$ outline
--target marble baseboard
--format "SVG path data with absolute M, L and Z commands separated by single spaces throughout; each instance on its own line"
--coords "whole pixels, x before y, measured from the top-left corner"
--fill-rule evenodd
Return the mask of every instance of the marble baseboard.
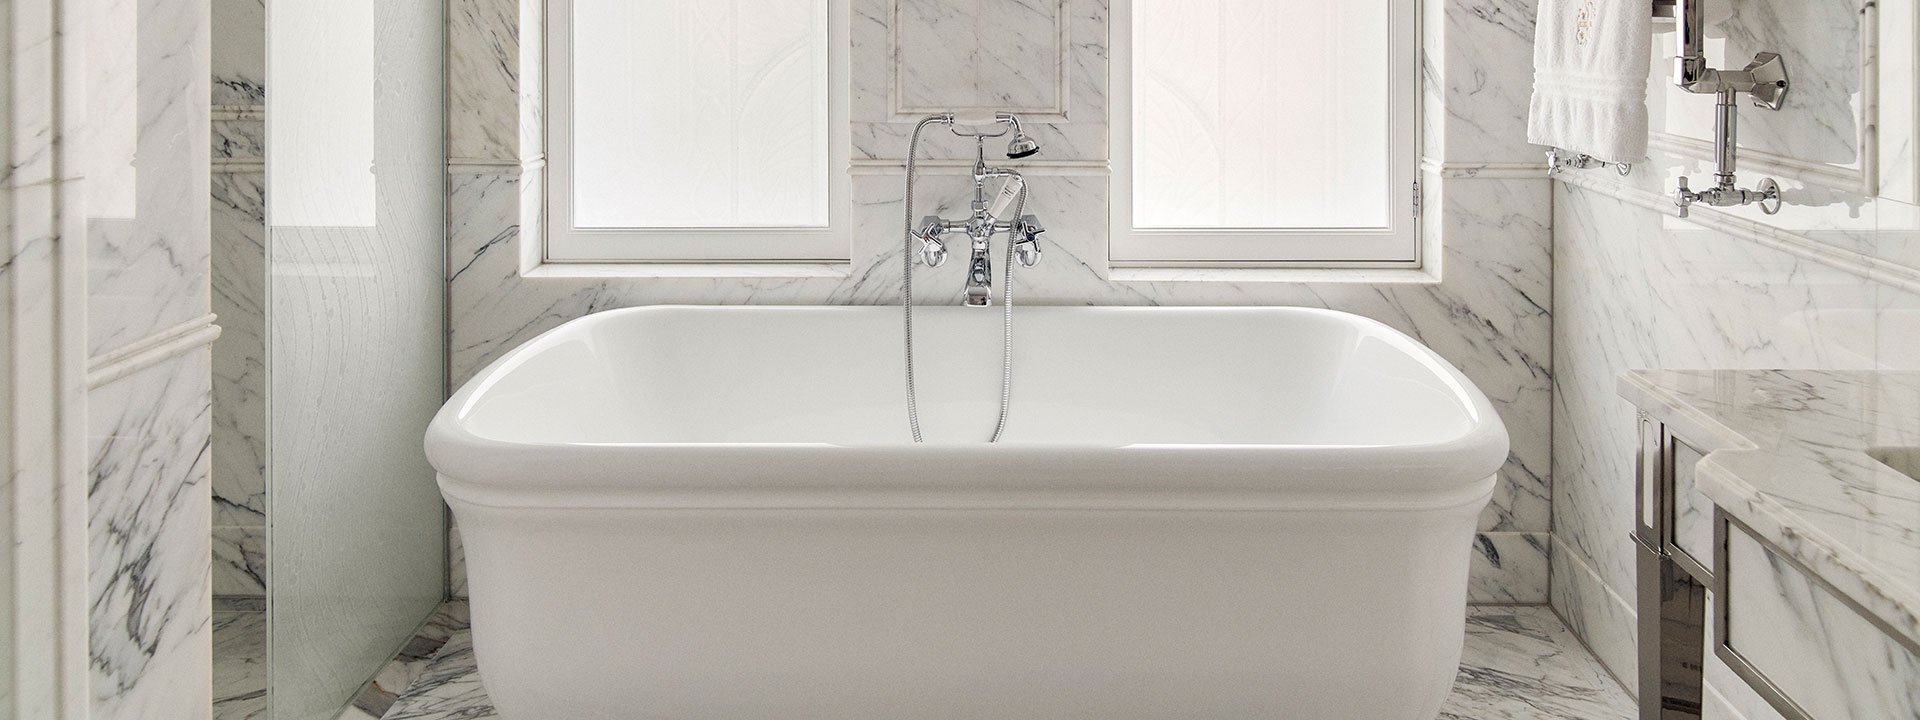
M 1469 581 L 1469 604 L 1545 605 L 1548 600 L 1551 535 L 1547 533 L 1491 532 L 1476 535 Z
M 1469 611 L 1460 670 L 1452 692 L 1439 717 L 1443 720 L 1539 720 L 1543 718 L 1579 718 L 1583 720 L 1627 720 L 1636 714 L 1632 700 L 1602 669 L 1549 609 L 1537 607 L 1476 608 Z M 494 711 L 477 670 L 469 631 L 459 628 L 420 673 L 417 681 L 390 706 L 383 720 L 495 720 L 499 717 Z
M 1638 692 L 1634 684 L 1638 676 L 1637 635 L 1637 614 L 1630 599 L 1621 597 L 1577 554 L 1577 550 L 1556 538 L 1552 552 L 1551 605 L 1603 666 L 1632 691 Z

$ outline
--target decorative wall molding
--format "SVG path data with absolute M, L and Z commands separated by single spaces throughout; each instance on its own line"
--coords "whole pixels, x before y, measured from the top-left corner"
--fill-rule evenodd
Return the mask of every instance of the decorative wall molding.
M 214 158 L 210 164 L 211 172 L 224 174 L 243 173 L 263 173 L 265 169 L 265 160 L 258 158 Z
M 469 159 L 454 159 L 450 158 L 447 162 L 447 169 L 450 174 L 508 174 L 517 175 L 526 169 L 522 162 L 507 160 Z
M 1802 233 L 1750 220 L 1713 208 L 1696 206 L 1686 220 L 1700 227 L 1754 243 L 1912 293 L 1920 293 L 1920 268 L 1910 267 L 1839 247 Z M 1669 196 L 1577 173 L 1567 173 L 1558 178 L 1563 183 L 1677 218 L 1677 210 Z
M 1739 171 L 1741 175 L 1786 177 L 1812 184 L 1871 195 L 1875 191 L 1862 169 L 1802 160 L 1773 153 L 1742 148 L 1739 157 Z M 1711 162 L 1714 155 L 1713 144 L 1709 141 L 1667 133 L 1655 132 L 1648 137 L 1650 149 L 1700 161 Z
M 221 329 L 215 324 L 216 316 L 212 313 L 166 329 L 122 347 L 94 357 L 88 362 L 87 388 L 98 388 L 144 369 L 152 367 L 191 350 L 210 344 L 219 337 Z
M 1108 176 L 1111 172 L 1110 163 L 1102 160 L 1059 160 L 1027 159 L 1022 161 L 996 162 L 996 167 L 1011 167 L 1026 175 L 1041 176 Z M 903 175 L 905 164 L 903 160 L 855 158 L 850 164 L 849 173 L 855 176 Z M 973 163 L 967 160 L 949 159 L 922 159 L 916 163 L 916 174 L 931 175 L 967 175 L 972 172 Z
M 1548 176 L 1546 163 L 1497 163 L 1445 162 L 1437 158 L 1426 157 L 1421 160 L 1421 172 L 1447 179 L 1546 179 Z
M 1048 75 L 1054 100 L 1050 105 L 1018 106 L 996 105 L 990 106 L 953 103 L 933 105 L 912 105 L 905 98 L 909 72 L 903 71 L 912 47 L 903 41 L 900 32 L 904 24 L 901 20 L 902 0 L 889 0 L 887 11 L 889 72 L 888 107 L 893 122 L 911 123 L 928 114 L 948 111 L 989 113 L 1002 110 L 1020 114 L 1025 119 L 1037 122 L 1061 123 L 1069 121 L 1071 88 L 1070 79 L 1072 45 L 1071 40 L 1072 21 L 1066 0 L 1053 0 L 1047 5 L 1053 12 L 1054 67 Z M 975 35 L 990 44 L 1019 42 L 1016 38 L 984 33 Z M 1009 3 L 1024 7 L 1029 3 Z M 956 14 L 961 9 L 949 7 Z M 1027 69 L 1033 76 L 1040 74 Z
M 255 120 L 264 121 L 266 116 L 265 104 L 211 105 L 210 120 L 214 122 L 236 120 Z

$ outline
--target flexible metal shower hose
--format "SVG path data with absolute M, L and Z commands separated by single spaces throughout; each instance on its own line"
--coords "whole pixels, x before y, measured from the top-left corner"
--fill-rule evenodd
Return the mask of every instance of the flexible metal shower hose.
M 914 188 L 916 177 L 917 148 L 921 134 L 926 126 L 939 120 L 939 115 L 921 119 L 912 132 L 906 161 L 905 178 L 902 294 L 907 412 L 913 443 L 924 443 L 918 416 L 915 371 L 912 282 L 914 266 Z M 1013 271 L 1015 239 L 1009 234 L 1004 272 L 1003 367 L 1000 409 L 996 426 L 988 442 L 997 443 L 1002 438 L 1008 423 L 1011 394 L 1012 367 Z M 1029 190 L 1023 184 L 1017 196 L 1013 216 L 1016 228 L 1023 217 Z

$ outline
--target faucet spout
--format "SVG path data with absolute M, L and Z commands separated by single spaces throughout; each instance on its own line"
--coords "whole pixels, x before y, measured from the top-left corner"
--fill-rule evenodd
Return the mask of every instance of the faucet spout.
M 969 266 L 964 302 L 967 307 L 988 307 L 992 301 L 992 272 L 989 245 L 985 238 L 976 238 L 973 244 L 971 260 Z

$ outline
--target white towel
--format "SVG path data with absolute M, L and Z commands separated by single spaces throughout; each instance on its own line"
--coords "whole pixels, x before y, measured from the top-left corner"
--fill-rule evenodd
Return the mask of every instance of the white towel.
M 1540 0 L 1535 47 L 1535 84 L 1530 106 L 1528 142 L 1578 152 L 1612 162 L 1637 162 L 1646 158 L 1648 134 L 1647 86 L 1652 31 L 1651 4 L 1648 0 Z

